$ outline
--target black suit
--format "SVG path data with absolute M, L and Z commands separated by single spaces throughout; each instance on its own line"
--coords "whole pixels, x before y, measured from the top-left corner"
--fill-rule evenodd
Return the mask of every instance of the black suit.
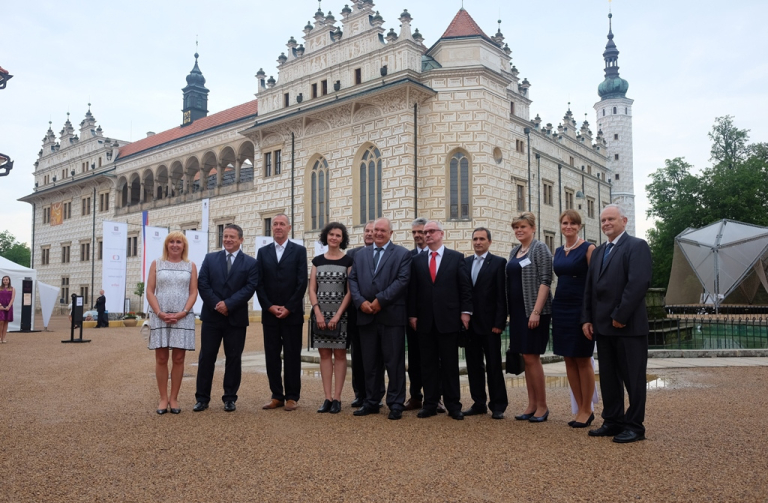
M 473 309 L 469 329 L 469 342 L 466 348 L 466 361 L 470 390 L 474 409 L 485 412 L 486 408 L 485 372 L 487 369 L 489 402 L 488 407 L 493 412 L 504 412 L 508 404 L 508 400 L 502 366 L 501 347 L 501 335 L 493 333 L 492 329 L 496 328 L 501 330 L 505 329 L 507 314 L 506 287 L 506 259 L 487 253 L 479 270 L 472 291 Z M 465 258 L 465 265 L 471 277 L 476 255 Z
M 423 386 L 423 381 L 421 369 L 421 359 L 417 334 L 408 324 L 406 328 L 408 373 L 410 384 L 410 397 L 422 402 L 423 396 L 422 390 Z M 420 252 L 417 247 L 410 252 L 414 259 Z
M 644 435 L 644 420 L 646 396 L 646 373 L 649 329 L 645 301 L 645 296 L 651 280 L 652 266 L 650 249 L 645 241 L 624 233 L 602 263 L 607 243 L 603 243 L 593 252 L 586 282 L 581 323 L 592 323 L 598 352 L 600 381 L 604 407 L 602 415 L 605 425 L 611 428 L 629 430 Z M 624 386 L 626 386 L 630 404 L 625 415 L 624 406 Z M 618 329 L 612 325 L 613 320 L 626 326 Z
M 95 305 L 97 312 L 97 328 L 108 327 L 109 323 L 105 315 L 106 307 L 106 299 L 104 295 L 100 295 L 97 299 Z
M 433 412 L 439 403 L 441 383 L 445 406 L 449 413 L 461 412 L 458 361 L 458 335 L 462 328 L 461 312 L 472 312 L 472 289 L 471 280 L 461 253 L 445 248 L 435 279 L 433 284 L 429 269 L 430 253 L 419 254 L 413 259 L 409 295 L 408 314 L 409 318 L 417 318 L 417 332 L 421 354 L 421 364 L 425 395 L 423 408 Z
M 201 266 L 198 279 L 198 291 L 203 301 L 201 313 L 201 349 L 199 357 L 196 387 L 196 398 L 198 402 L 209 403 L 210 399 L 215 362 L 223 340 L 226 361 L 224 379 L 224 394 L 222 398 L 223 402 L 236 401 L 241 379 L 241 358 L 246 336 L 246 329 L 249 324 L 248 311 L 248 302 L 253 296 L 258 280 L 255 259 L 240 250 L 234 259 L 229 274 L 227 272 L 227 252 L 223 250 L 207 254 Z M 215 306 L 223 300 L 229 312 L 226 316 L 216 311 Z
M 264 345 L 268 378 L 273 399 L 299 401 L 301 385 L 300 379 L 301 367 L 302 330 L 304 320 L 304 297 L 308 282 L 307 249 L 286 239 L 284 253 L 278 263 L 275 243 L 260 247 L 257 256 L 257 266 L 260 280 L 257 289 L 257 296 L 262 309 L 262 321 L 264 332 Z M 279 319 L 268 310 L 273 305 L 284 306 L 290 313 L 285 319 Z M 281 375 L 283 364 L 280 357 L 281 350 L 283 354 L 285 388 Z

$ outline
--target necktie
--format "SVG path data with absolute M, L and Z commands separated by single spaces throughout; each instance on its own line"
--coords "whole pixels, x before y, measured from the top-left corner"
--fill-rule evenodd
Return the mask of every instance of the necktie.
M 476 256 L 473 264 L 472 273 L 472 280 L 473 286 L 475 285 L 477 277 L 479 273 L 479 271 L 484 260 L 482 257 Z
M 613 243 L 607 243 L 605 248 L 602 262 L 601 267 L 601 271 L 604 270 L 609 254 L 611 250 L 614 245 Z
M 227 274 L 229 274 L 231 269 L 232 263 L 232 254 L 227 253 Z
M 433 282 L 434 284 L 436 277 L 436 268 L 437 270 L 436 261 L 436 256 L 439 254 L 435 251 L 431 252 L 431 258 L 429 266 L 430 275 Z
M 374 262 L 374 271 L 376 271 L 380 258 L 383 248 L 377 247 L 376 249 L 375 247 Z

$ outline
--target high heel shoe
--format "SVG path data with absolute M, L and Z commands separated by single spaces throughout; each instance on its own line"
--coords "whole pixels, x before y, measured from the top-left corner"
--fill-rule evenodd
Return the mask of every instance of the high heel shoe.
M 572 427 L 575 428 L 585 428 L 591 425 L 595 417 L 593 412 L 586 422 L 582 423 L 582 422 L 573 421 Z
M 541 422 L 545 422 L 547 419 L 549 414 L 549 410 L 547 410 L 544 415 L 540 416 L 534 416 L 529 419 L 529 422 L 539 423 Z
M 319 409 L 317 409 L 318 414 L 319 413 L 327 413 L 331 411 L 331 408 L 332 404 L 331 400 L 325 399 L 323 403 Z
M 156 412 L 158 415 L 162 415 L 168 412 L 169 408 L 169 406 L 165 406 L 167 407 L 162 409 L 158 408 L 156 411 Z
M 534 411 L 530 413 L 525 413 L 518 415 L 515 416 L 515 419 L 521 421 L 530 420 L 533 416 L 534 418 L 535 411 Z
M 333 400 L 331 405 L 330 412 L 331 414 L 335 414 L 340 412 L 341 410 L 341 402 L 338 400 Z

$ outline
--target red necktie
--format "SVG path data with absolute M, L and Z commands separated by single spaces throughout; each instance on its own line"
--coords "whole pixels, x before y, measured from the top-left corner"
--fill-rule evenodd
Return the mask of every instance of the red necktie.
M 430 275 L 433 282 L 434 284 L 436 277 L 436 256 L 439 254 L 435 251 L 434 251 L 432 252 L 431 253 L 431 258 L 429 266 Z

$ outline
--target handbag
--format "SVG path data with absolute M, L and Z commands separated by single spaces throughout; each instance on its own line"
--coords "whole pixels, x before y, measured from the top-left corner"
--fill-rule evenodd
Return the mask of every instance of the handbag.
M 313 315 L 312 322 L 312 328 L 313 334 L 320 336 L 332 337 L 336 337 L 340 335 L 340 324 L 337 324 L 334 329 L 329 329 L 328 326 L 329 319 L 325 320 L 326 322 L 326 329 L 320 329 L 318 325 L 315 317 Z
M 511 374 L 518 375 L 522 373 L 525 369 L 524 360 L 522 354 L 512 351 L 511 348 L 506 351 L 506 362 L 505 369 L 506 373 Z

